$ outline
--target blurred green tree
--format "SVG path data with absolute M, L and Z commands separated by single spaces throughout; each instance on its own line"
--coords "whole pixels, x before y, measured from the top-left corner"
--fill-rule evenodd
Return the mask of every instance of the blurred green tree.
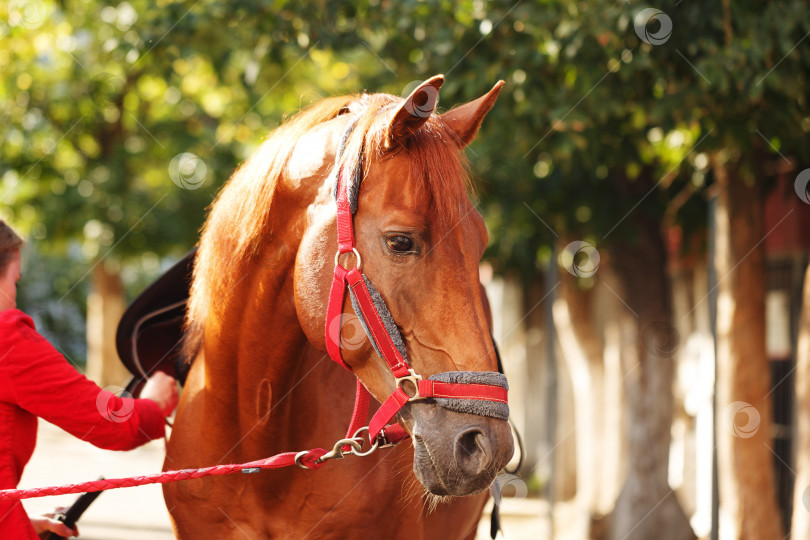
M 63 2 L 10 0 L 0 7 L 2 82 L 0 86 L 0 136 L 4 142 L 0 164 L 0 212 L 44 251 L 64 254 L 74 244 L 80 247 L 88 269 L 78 280 L 59 284 L 55 293 L 62 299 L 87 278 L 92 282 L 87 331 L 90 374 L 102 384 L 121 384 L 114 344 L 115 327 L 125 304 L 121 272 L 123 265 L 156 274 L 162 257 L 179 257 L 194 245 L 207 208 L 218 188 L 283 115 L 324 96 L 359 86 L 358 79 L 345 62 L 337 61 L 302 30 L 308 7 L 295 3 L 271 9 L 249 3 L 200 3 L 164 2 L 155 9 L 151 2 Z
M 396 93 L 431 74 L 445 72 L 444 103 L 460 103 L 478 96 L 500 77 L 509 83 L 470 154 L 492 240 L 487 256 L 499 271 L 517 271 L 530 282 L 551 262 L 552 245 L 564 248 L 571 239 L 587 241 L 609 257 L 623 287 L 622 298 L 637 315 L 639 377 L 632 386 L 628 480 L 614 513 L 613 536 L 620 538 L 687 538 L 691 533 L 666 481 L 671 418 L 672 354 L 647 347 L 658 331 L 671 332 L 666 229 L 679 226 L 686 237 L 705 236 L 706 197 L 719 188 L 734 223 L 747 228 L 746 237 L 719 266 L 731 271 L 753 265 L 751 277 L 728 290 L 733 296 L 762 287 L 761 257 L 746 258 L 765 234 L 757 218 L 758 202 L 774 174 L 808 159 L 810 123 L 807 94 L 809 16 L 806 3 L 796 0 L 768 4 L 696 5 L 668 0 L 652 7 L 567 0 L 537 3 L 464 0 L 313 2 L 186 2 L 134 0 L 113 5 L 101 2 L 8 1 L 4 4 L 1 34 L 0 135 L 2 139 L 0 206 L 9 219 L 43 245 L 59 251 L 78 241 L 92 271 L 95 289 L 116 289 L 121 261 L 141 260 L 144 268 L 157 268 L 160 256 L 178 256 L 193 244 L 206 206 L 231 170 L 284 115 L 323 96 L 365 89 Z M 726 470 L 742 501 L 733 512 L 745 537 L 779 537 L 769 480 L 770 456 L 754 445 L 735 440 L 734 453 L 744 456 L 742 468 Z M 769 406 L 752 380 L 766 380 L 764 350 L 755 342 L 750 378 L 732 379 L 748 347 L 736 344 L 727 360 L 725 400 L 748 399 L 763 411 L 762 436 L 768 433 Z M 598 275 L 578 279 L 581 289 L 599 284 Z M 756 480 L 745 479 L 744 470 L 764 471 Z M 747 197 L 728 197 L 739 188 Z

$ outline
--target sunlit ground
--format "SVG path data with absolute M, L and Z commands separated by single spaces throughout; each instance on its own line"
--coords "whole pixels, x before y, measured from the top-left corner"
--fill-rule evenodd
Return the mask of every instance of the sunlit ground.
M 148 474 L 160 471 L 165 450 L 163 441 L 154 441 L 131 452 L 113 452 L 98 449 L 69 435 L 51 424 L 40 420 L 37 446 L 34 455 L 25 470 L 19 488 L 27 488 L 74 483 L 96 479 L 100 476 L 110 478 Z M 160 540 L 173 539 L 169 517 L 163 501 L 161 488 L 157 484 L 139 487 L 114 490 L 103 493 L 79 520 L 80 538 L 88 540 Z M 26 500 L 24 505 L 29 515 L 46 512 L 57 506 L 69 506 L 78 495 L 65 495 Z

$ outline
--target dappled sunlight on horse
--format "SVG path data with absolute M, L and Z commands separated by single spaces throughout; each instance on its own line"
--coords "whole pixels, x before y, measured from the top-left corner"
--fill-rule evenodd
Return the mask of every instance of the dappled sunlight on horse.
M 434 112 L 442 76 L 425 81 L 406 100 L 386 94 L 356 95 L 325 99 L 298 114 L 272 134 L 227 183 L 212 206 L 198 247 L 183 352 L 192 363 L 167 451 L 165 467 L 172 469 L 255 460 L 283 451 L 330 447 L 343 436 L 351 416 L 356 378 L 382 404 L 396 391 L 415 392 L 395 377 L 366 334 L 366 319 L 356 317 L 348 294 L 336 308 L 343 313 L 333 331 L 326 319 L 338 240 L 334 192 L 339 171 L 358 171 L 357 178 L 346 186 L 358 252 L 377 308 L 382 303 L 386 328 L 412 372 L 450 386 L 498 385 L 496 358 L 478 275 L 478 263 L 488 240 L 483 221 L 470 200 L 463 148 L 473 139 L 500 91 L 501 82 L 479 99 L 440 115 Z M 362 458 L 352 456 L 312 472 L 291 468 L 165 485 L 164 493 L 179 538 L 348 538 L 472 538 L 485 501 L 487 488 L 513 454 L 507 409 L 496 409 L 472 395 L 470 399 L 422 399 L 407 402 L 394 419 L 412 439 Z M 350 371 L 335 364 L 326 353 L 331 332 Z M 346 250 L 340 264 L 361 265 L 360 259 Z

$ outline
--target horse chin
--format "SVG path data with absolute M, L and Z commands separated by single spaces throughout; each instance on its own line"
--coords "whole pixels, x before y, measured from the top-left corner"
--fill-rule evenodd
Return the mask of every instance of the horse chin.
M 445 497 L 472 495 L 486 490 L 511 457 L 514 450 L 510 427 L 506 421 L 444 410 L 436 405 L 419 404 L 410 411 L 413 419 L 414 472 L 416 477 L 430 495 L 429 500 L 433 507 Z

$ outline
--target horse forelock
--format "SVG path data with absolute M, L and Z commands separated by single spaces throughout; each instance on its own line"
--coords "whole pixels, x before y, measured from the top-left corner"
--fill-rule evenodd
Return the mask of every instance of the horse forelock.
M 337 165 L 361 170 L 352 188 L 355 198 L 374 161 L 386 159 L 405 159 L 413 181 L 402 188 L 419 190 L 423 200 L 428 201 L 429 220 L 441 229 L 446 230 L 457 224 L 469 210 L 468 194 L 472 191 L 467 161 L 452 132 L 443 125 L 440 115 L 434 114 L 401 145 L 392 150 L 387 148 L 385 142 L 387 126 L 402 98 L 386 94 L 363 94 L 324 99 L 298 113 L 268 135 L 263 143 L 231 177 L 212 204 L 202 232 L 196 257 L 183 346 L 183 357 L 190 363 L 202 347 L 205 321 L 213 305 L 225 301 L 229 292 L 245 277 L 242 263 L 259 255 L 261 246 L 267 245 L 272 234 L 272 209 L 278 185 L 298 139 L 312 128 L 346 113 L 356 116 L 356 124 L 345 143 L 345 149 Z
M 359 197 L 361 182 L 367 178 L 374 160 L 403 159 L 409 169 L 413 182 L 407 185 L 403 184 L 402 189 L 414 189 L 429 205 L 428 211 L 431 222 L 443 229 L 456 225 L 467 211 L 468 195 L 473 192 L 467 160 L 462 148 L 457 144 L 457 136 L 443 124 L 440 115 L 434 114 L 405 140 L 393 148 L 386 146 L 387 125 L 404 99 L 386 94 L 365 95 L 358 102 L 362 109 L 347 142 L 339 165 L 347 169 L 353 181 L 349 187 L 349 199 L 354 211 Z M 356 168 L 362 168 L 361 174 L 353 174 Z M 401 182 L 400 178 L 385 180 Z

